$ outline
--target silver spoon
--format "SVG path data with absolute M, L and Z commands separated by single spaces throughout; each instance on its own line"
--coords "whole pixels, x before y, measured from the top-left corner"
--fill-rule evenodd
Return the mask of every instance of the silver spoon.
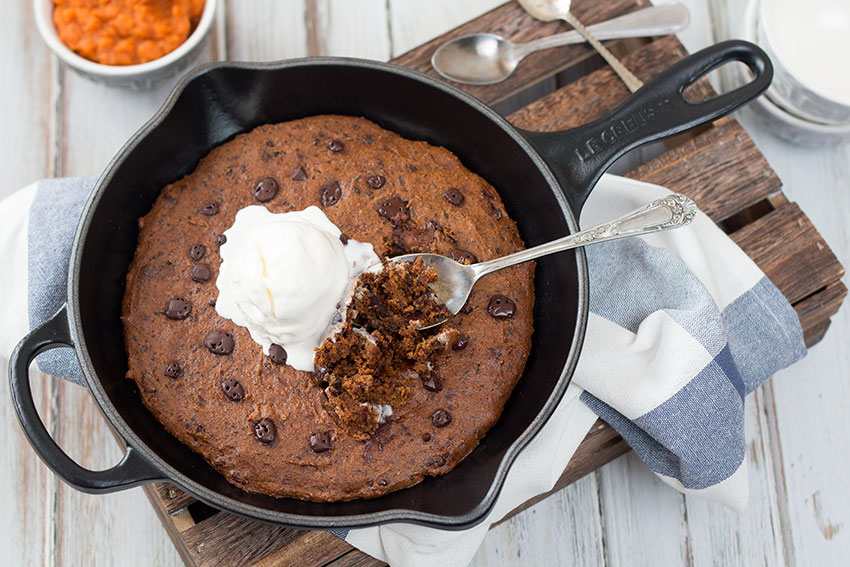
M 532 16 L 537 19 L 546 22 L 558 20 L 564 20 L 584 37 L 587 42 L 601 55 L 625 84 L 631 92 L 636 92 L 644 84 L 588 31 L 586 27 L 570 12 L 571 0 L 518 0 L 519 4 Z
M 431 59 L 432 66 L 443 77 L 459 83 L 474 85 L 487 85 L 497 83 L 509 77 L 524 58 L 534 52 L 586 41 L 577 31 L 573 30 L 522 43 L 514 43 L 496 34 L 480 33 L 460 37 L 446 43 L 436 50 Z M 598 40 L 660 36 L 675 33 L 686 28 L 690 20 L 689 12 L 685 4 L 671 3 L 650 7 L 592 25 L 587 28 Z
M 538 246 L 495 259 L 470 265 L 464 265 L 442 255 L 427 253 L 406 254 L 390 258 L 395 262 L 409 262 L 421 258 L 425 264 L 436 268 L 439 280 L 431 284 L 439 304 L 444 304 L 453 315 L 457 314 L 464 306 L 475 283 L 484 276 L 496 271 L 554 253 L 586 245 L 677 228 L 688 225 L 693 219 L 697 210 L 694 201 L 686 196 L 675 193 L 649 203 L 643 207 L 614 220 Z M 419 330 L 431 328 L 444 323 L 445 319 Z

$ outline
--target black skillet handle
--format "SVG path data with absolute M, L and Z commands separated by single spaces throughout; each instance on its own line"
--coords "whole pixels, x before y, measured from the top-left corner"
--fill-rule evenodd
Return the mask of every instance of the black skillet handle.
M 752 43 L 737 40 L 719 43 L 684 58 L 653 78 L 612 112 L 600 119 L 567 131 L 546 133 L 538 132 L 522 132 L 537 148 L 558 177 L 574 210 L 579 211 L 601 175 L 614 161 L 633 148 L 677 134 L 719 118 L 735 110 L 759 95 L 769 87 L 773 74 L 773 67 L 766 53 Z M 754 78 L 748 83 L 732 91 L 695 104 L 686 101 L 682 93 L 691 84 L 719 66 L 734 61 L 740 61 L 748 66 Z
M 26 336 L 17 346 L 10 359 L 10 382 L 13 403 L 24 432 L 32 446 L 48 467 L 68 484 L 81 491 L 91 493 L 108 493 L 163 479 L 163 474 L 147 461 L 133 447 L 128 446 L 120 462 L 111 468 L 103 471 L 92 471 L 82 467 L 74 461 L 58 446 L 44 426 L 35 407 L 29 379 L 29 366 L 37 355 L 47 350 L 64 346 L 74 347 L 68 324 L 67 306 L 63 306 L 52 318 Z

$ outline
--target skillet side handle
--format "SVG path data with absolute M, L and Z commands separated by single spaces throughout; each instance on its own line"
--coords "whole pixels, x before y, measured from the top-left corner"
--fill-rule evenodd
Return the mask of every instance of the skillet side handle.
M 50 319 L 29 334 L 17 345 L 10 359 L 10 383 L 13 404 L 24 432 L 35 451 L 50 469 L 68 484 L 81 491 L 89 493 L 108 493 L 130 488 L 141 484 L 164 479 L 163 474 L 132 448 L 128 445 L 120 462 L 111 468 L 103 471 L 93 471 L 83 468 L 70 458 L 54 441 L 41 421 L 34 404 L 29 377 L 29 367 L 34 358 L 42 352 L 63 346 L 74 347 L 69 330 L 66 304 Z
M 708 47 L 679 61 L 647 82 L 644 86 L 606 116 L 590 123 L 562 132 L 523 132 L 553 169 L 574 209 L 579 211 L 603 172 L 617 159 L 630 150 L 641 145 L 675 135 L 725 116 L 758 96 L 768 88 L 773 76 L 772 64 L 766 53 L 754 44 L 738 40 L 730 40 Z M 754 77 L 750 82 L 731 91 L 698 103 L 688 103 L 682 95 L 687 87 L 714 69 L 736 60 L 747 65 Z

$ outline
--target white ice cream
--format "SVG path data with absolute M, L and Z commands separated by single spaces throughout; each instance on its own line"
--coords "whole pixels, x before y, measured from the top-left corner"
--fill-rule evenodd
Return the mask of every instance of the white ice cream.
M 266 354 L 271 344 L 278 344 L 287 351 L 287 364 L 299 370 L 312 371 L 314 367 L 314 356 L 351 281 L 367 267 L 380 261 L 371 245 L 351 239 L 344 246 L 340 239 L 341 232 L 318 207 L 311 206 L 301 211 L 274 214 L 262 206 L 249 206 L 237 212 L 233 226 L 224 233 L 227 239 L 220 249 L 222 261 L 216 283 L 219 293 L 216 303 L 216 312 L 247 329 Z

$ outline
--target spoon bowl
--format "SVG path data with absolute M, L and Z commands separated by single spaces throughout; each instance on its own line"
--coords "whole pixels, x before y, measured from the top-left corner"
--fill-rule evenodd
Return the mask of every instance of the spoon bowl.
M 523 9 L 535 18 L 541 21 L 548 22 L 562 19 L 570 12 L 571 4 L 571 0 L 518 0 Z
M 415 253 L 396 256 L 389 260 L 395 262 L 410 262 L 420 259 L 427 265 L 436 269 L 438 280 L 430 285 L 435 295 L 437 303 L 445 306 L 455 316 L 464 306 L 476 282 L 481 278 L 493 272 L 550 254 L 591 244 L 678 228 L 688 225 L 696 215 L 697 207 L 693 200 L 684 195 L 675 193 L 659 199 L 616 219 L 541 245 L 492 260 L 469 265 L 462 264 L 442 255 L 430 253 Z M 445 322 L 447 318 L 419 329 L 424 330 L 438 326 Z
M 491 33 L 478 33 L 457 38 L 444 44 L 435 51 L 431 59 L 432 67 L 442 76 L 458 83 L 474 85 L 490 85 L 507 79 L 525 57 L 538 51 L 585 42 L 585 37 L 573 30 L 548 36 L 524 43 L 515 43 L 501 36 Z M 659 36 L 678 32 L 687 27 L 690 20 L 689 11 L 684 4 L 674 2 L 645 8 L 589 26 L 587 30 L 597 39 L 602 40 Z
M 432 65 L 442 76 L 460 83 L 478 85 L 486 85 L 499 82 L 511 75 L 524 55 L 517 55 L 516 44 L 496 34 L 488 33 L 479 33 L 458 38 L 441 46 L 432 56 Z

